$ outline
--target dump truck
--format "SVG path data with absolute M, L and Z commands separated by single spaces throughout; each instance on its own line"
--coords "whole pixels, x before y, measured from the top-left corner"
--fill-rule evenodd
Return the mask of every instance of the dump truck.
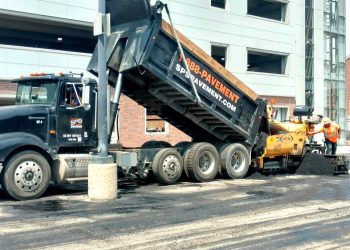
M 118 116 L 119 100 L 121 93 L 126 95 L 144 107 L 192 137 L 192 142 L 181 142 L 174 146 L 163 142 L 149 142 L 138 148 L 125 148 L 119 145 L 110 144 L 109 151 L 120 171 L 126 177 L 145 178 L 152 174 L 161 184 L 175 184 L 184 173 L 193 181 L 204 182 L 213 180 L 218 174 L 232 179 L 245 177 L 250 165 L 257 165 L 262 169 L 285 167 L 291 158 L 301 159 L 307 130 L 293 131 L 301 136 L 296 144 L 285 132 L 272 135 L 267 103 L 246 85 L 182 34 L 175 29 L 167 6 L 158 1 L 155 5 L 151 6 L 148 0 L 117 0 L 107 2 L 108 11 L 111 15 L 111 35 L 107 39 L 107 52 L 108 82 L 116 90 L 110 108 L 111 132 Z M 0 107 L 0 180 L 2 188 L 12 197 L 19 200 L 33 199 L 42 196 L 50 183 L 69 183 L 88 179 L 88 166 L 98 152 L 97 99 L 97 82 L 81 75 L 70 74 L 51 74 L 37 73 L 30 76 L 13 80 L 18 84 L 15 106 Z M 98 53 L 96 49 L 86 70 L 98 76 L 97 61 Z M 165 12 L 169 15 L 169 23 L 164 21 L 161 16 Z M 269 147 L 268 143 L 273 143 L 273 147 Z

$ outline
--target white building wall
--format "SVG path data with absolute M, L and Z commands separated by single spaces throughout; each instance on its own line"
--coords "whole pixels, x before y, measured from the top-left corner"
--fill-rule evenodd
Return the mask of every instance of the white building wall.
M 247 1 L 241 0 L 227 0 L 227 6 L 226 10 L 210 7 L 210 0 L 167 0 L 176 27 L 210 55 L 211 43 L 227 45 L 227 68 L 260 95 L 296 97 L 297 104 L 304 104 L 305 76 L 305 9 L 303 0 L 289 0 L 286 23 L 247 15 Z M 23 48 L 8 46 L 0 46 L 0 78 L 11 78 L 19 75 L 38 70 L 54 72 L 61 71 L 82 71 L 87 65 L 89 55 L 37 49 Z M 0 8 L 19 11 L 23 11 L 38 14 L 84 21 L 92 21 L 95 15 L 97 7 L 97 0 L 0 0 Z M 289 55 L 285 75 L 250 72 L 247 71 L 247 48 L 277 52 Z M 318 78 L 322 79 L 323 73 L 318 71 Z M 319 49 L 320 54 L 319 58 L 323 58 L 323 53 Z M 323 100 L 322 95 L 314 95 L 319 98 Z M 317 107 L 322 108 L 320 103 Z
M 56 17 L 76 20 L 83 21 L 92 22 L 95 16 L 97 8 L 98 0 L 0 0 L 0 8 L 10 10 L 30 13 Z
M 247 1 L 237 0 L 227 0 L 227 6 L 226 10 L 210 7 L 210 0 L 194 0 L 190 2 L 186 0 L 168 0 L 168 2 L 176 28 L 178 29 L 200 46 L 210 55 L 210 51 L 211 43 L 227 45 L 228 49 L 227 68 L 260 95 L 285 96 L 296 97 L 298 104 L 304 104 L 305 78 L 305 9 L 303 0 L 291 0 L 288 6 L 286 23 L 253 16 L 247 15 Z M 247 49 L 249 48 L 270 51 L 289 55 L 287 65 L 286 74 L 284 75 L 250 72 L 247 71 Z
M 295 46 L 294 61 L 291 65 L 295 70 L 294 72 L 295 76 L 294 81 L 295 85 L 295 89 L 296 105 L 305 105 L 305 0 L 296 0 L 291 2 L 290 3 L 290 25 L 294 26 L 294 38 Z
M 57 73 L 62 72 L 68 72 L 81 73 L 86 67 L 89 61 L 91 54 L 68 52 L 59 51 L 22 47 L 14 46 L 0 45 L 0 79 L 11 79 L 20 77 L 22 75 L 28 75 L 33 72 Z
M 314 1 L 314 102 L 315 114 L 324 115 L 325 102 L 324 79 L 324 75 L 325 74 L 324 67 L 325 51 L 324 28 L 324 5 L 323 1 Z
M 80 73 L 85 69 L 89 61 L 91 54 L 69 52 L 53 50 L 3 45 L 0 44 L 0 79 L 11 79 L 19 77 L 21 75 L 27 75 L 33 72 L 42 71 L 47 73 L 68 72 Z M 88 22 L 92 22 L 97 12 L 97 0 L 0 0 L 0 8 L 9 10 L 68 19 Z

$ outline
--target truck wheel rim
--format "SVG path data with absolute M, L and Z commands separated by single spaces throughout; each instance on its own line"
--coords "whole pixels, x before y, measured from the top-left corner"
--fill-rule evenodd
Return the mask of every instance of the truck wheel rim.
M 14 174 L 14 178 L 16 186 L 21 190 L 27 192 L 31 192 L 35 190 L 39 186 L 42 181 L 42 170 L 40 166 L 40 165 L 35 162 L 31 161 L 25 161 L 21 163 L 20 163 L 15 170 Z
M 177 176 L 180 170 L 180 163 L 178 159 L 175 155 L 170 155 L 166 157 L 163 162 L 163 171 L 169 178 L 173 178 L 173 177 Z
M 199 167 L 201 171 L 205 174 L 209 174 L 212 172 L 215 167 L 215 159 L 213 153 L 209 152 L 210 151 L 206 151 L 202 153 L 201 154 L 199 158 Z
M 246 163 L 245 160 L 244 154 L 242 152 L 238 151 L 234 152 L 231 158 L 231 160 L 230 165 L 234 172 L 239 172 L 243 171 L 244 168 Z

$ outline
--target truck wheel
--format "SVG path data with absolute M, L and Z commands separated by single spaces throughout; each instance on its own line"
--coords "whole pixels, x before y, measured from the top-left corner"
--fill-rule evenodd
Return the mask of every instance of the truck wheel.
M 188 154 L 190 150 L 188 149 L 183 153 L 184 165 L 184 172 L 187 177 L 190 178 L 190 176 L 188 172 L 188 168 L 186 166 L 186 160 L 188 156 Z
M 3 178 L 3 187 L 9 195 L 15 199 L 20 200 L 25 200 L 34 199 L 40 197 L 46 190 L 49 184 L 51 177 L 51 172 L 49 164 L 45 158 L 40 154 L 34 151 L 24 151 L 13 156 L 8 162 L 5 167 Z
M 232 144 L 228 146 L 221 152 L 220 161 L 221 165 L 220 172 L 222 176 L 227 177 L 232 179 L 243 178 L 245 177 L 249 169 L 249 154 L 247 150 L 243 145 L 236 143 L 237 144 Z
M 182 158 L 180 154 L 177 150 L 171 148 L 167 148 L 159 151 L 154 158 L 152 164 L 152 169 L 154 177 L 162 184 L 170 185 L 176 183 L 180 178 L 182 174 L 183 170 L 183 163 Z
M 186 172 L 191 179 L 195 181 L 203 182 L 207 182 L 213 180 L 216 176 L 219 170 L 219 155 L 215 147 L 208 143 L 199 143 L 194 145 L 184 154 L 184 161 Z

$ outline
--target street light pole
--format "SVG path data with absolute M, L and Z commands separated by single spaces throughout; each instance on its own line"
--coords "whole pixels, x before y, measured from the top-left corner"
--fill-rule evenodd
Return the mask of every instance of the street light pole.
M 107 92 L 107 78 L 106 55 L 106 50 L 105 46 L 106 40 L 106 36 L 105 31 L 107 27 L 102 27 L 102 31 L 98 38 L 98 70 L 99 74 L 98 75 L 99 80 L 98 91 L 98 139 L 99 159 L 107 158 L 108 154 L 108 140 L 107 107 L 107 99 L 108 101 Z M 98 10 L 103 17 L 106 13 L 106 0 L 99 0 L 98 5 Z M 105 25 L 105 22 L 101 22 L 103 26 Z
M 98 142 L 98 155 L 94 158 L 93 163 L 89 164 L 88 169 L 88 195 L 91 200 L 102 201 L 114 200 L 117 196 L 117 165 L 113 162 L 113 158 L 108 155 L 108 113 L 107 104 L 109 101 L 109 97 L 107 93 L 108 78 L 107 74 L 106 45 L 106 33 L 109 28 L 106 19 L 106 0 L 99 0 L 98 5 L 98 16 L 100 21 L 95 25 L 99 28 L 98 37 L 98 76 L 99 80 L 98 87 L 98 103 L 97 114 Z

